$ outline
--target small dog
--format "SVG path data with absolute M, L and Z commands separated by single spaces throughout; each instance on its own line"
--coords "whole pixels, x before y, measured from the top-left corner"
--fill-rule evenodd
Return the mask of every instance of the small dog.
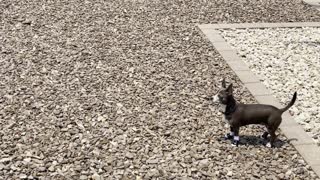
M 212 98 L 215 103 L 219 102 L 224 117 L 229 124 L 231 133 L 227 133 L 225 137 L 227 139 L 233 139 L 232 144 L 234 146 L 238 146 L 239 142 L 239 128 L 246 125 L 253 124 L 262 124 L 266 126 L 267 130 L 263 133 L 262 138 L 267 139 L 268 134 L 270 134 L 270 141 L 265 145 L 268 147 L 274 147 L 274 143 L 276 138 L 275 132 L 279 126 L 282 120 L 281 115 L 291 107 L 296 101 L 297 93 L 295 92 L 291 101 L 285 108 L 279 109 L 271 105 L 257 104 L 243 104 L 237 103 L 233 96 L 233 89 L 231 83 L 226 89 L 226 83 L 224 78 L 222 84 L 222 90 L 218 91 L 220 92 Z

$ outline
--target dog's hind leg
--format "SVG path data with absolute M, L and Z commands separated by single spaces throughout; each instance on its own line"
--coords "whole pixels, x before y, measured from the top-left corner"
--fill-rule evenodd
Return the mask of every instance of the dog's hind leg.
M 279 116 L 274 116 L 269 118 L 269 122 L 271 122 L 271 123 L 267 125 L 268 132 L 270 135 L 270 142 L 265 146 L 270 147 L 274 147 L 274 143 L 277 137 L 275 133 L 279 126 L 282 120 L 281 115 Z
M 270 136 L 270 141 L 267 145 L 267 147 L 274 147 L 274 143 L 276 138 L 275 130 L 272 130 L 269 132 L 271 137 Z
M 277 128 L 278 127 L 268 127 L 268 132 L 270 135 L 270 142 L 265 145 L 268 147 L 274 147 L 274 141 L 275 143 L 276 137 L 277 137 L 275 133 Z
M 271 138 L 270 136 L 270 141 L 266 144 L 266 148 L 267 147 L 271 148 L 272 147 L 274 139 L 273 138 L 272 133 L 272 129 L 268 128 L 268 134 L 270 134 Z M 272 138 L 273 140 L 271 140 Z

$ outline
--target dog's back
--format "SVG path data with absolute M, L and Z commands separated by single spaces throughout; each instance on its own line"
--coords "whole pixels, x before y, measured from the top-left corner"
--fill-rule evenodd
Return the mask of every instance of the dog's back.
M 232 115 L 235 115 L 231 118 L 239 119 L 238 120 L 242 126 L 250 124 L 267 124 L 274 123 L 269 121 L 275 119 L 281 122 L 281 118 L 282 112 L 281 110 L 271 105 L 257 104 L 238 104 L 237 109 L 237 111 Z
M 263 124 L 276 127 L 279 126 L 282 120 L 281 116 L 283 112 L 287 111 L 295 102 L 296 101 L 297 93 L 295 92 L 289 104 L 283 108 L 280 109 L 275 107 L 271 105 L 259 104 L 239 104 L 237 105 L 237 109 L 232 117 L 233 118 L 241 124 L 238 125 L 242 126 L 250 124 Z

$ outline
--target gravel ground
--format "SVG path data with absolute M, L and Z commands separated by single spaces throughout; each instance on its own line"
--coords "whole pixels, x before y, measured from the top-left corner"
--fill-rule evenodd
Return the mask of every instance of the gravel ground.
M 242 102 L 254 102 L 252 97 L 197 28 L 195 24 L 225 22 L 277 22 L 300 21 L 320 21 L 320 13 L 297 0 L 233 1 L 110 1 L 29 1 L 5 0 L 0 2 L 0 73 L 0 128 L 0 179 L 36 178 L 49 179 L 107 179 L 146 179 L 158 177 L 165 179 L 184 177 L 195 179 L 209 179 L 213 178 L 226 179 L 275 179 L 279 178 L 316 179 L 315 175 L 284 137 L 279 135 L 281 148 L 269 149 L 264 147 L 261 140 L 255 137 L 262 133 L 261 127 L 253 126 L 243 129 L 240 148 L 232 148 L 229 142 L 220 140 L 225 131 L 218 109 L 205 98 L 217 92 L 219 80 L 224 76 L 235 84 L 235 97 Z
M 291 114 L 294 115 L 296 121 L 301 124 L 304 128 L 313 138 L 318 145 L 320 145 L 320 68 L 320 28 L 278 28 L 274 29 L 259 29 L 237 30 L 228 30 L 221 32 L 224 37 L 234 48 L 238 49 L 239 54 L 242 58 L 262 81 L 273 93 L 280 101 L 284 106 L 294 91 L 298 91 L 299 99 L 294 106 L 290 110 Z

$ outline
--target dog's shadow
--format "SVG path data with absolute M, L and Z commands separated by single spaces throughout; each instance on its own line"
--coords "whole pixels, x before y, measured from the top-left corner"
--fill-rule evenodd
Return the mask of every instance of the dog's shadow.
M 269 138 L 267 139 L 263 139 L 262 137 L 250 135 L 242 135 L 241 137 L 240 135 L 240 140 L 239 145 L 246 145 L 260 146 L 264 146 L 269 142 Z M 284 140 L 277 138 L 274 143 L 274 145 L 276 148 L 280 148 L 287 143 L 286 140 Z

